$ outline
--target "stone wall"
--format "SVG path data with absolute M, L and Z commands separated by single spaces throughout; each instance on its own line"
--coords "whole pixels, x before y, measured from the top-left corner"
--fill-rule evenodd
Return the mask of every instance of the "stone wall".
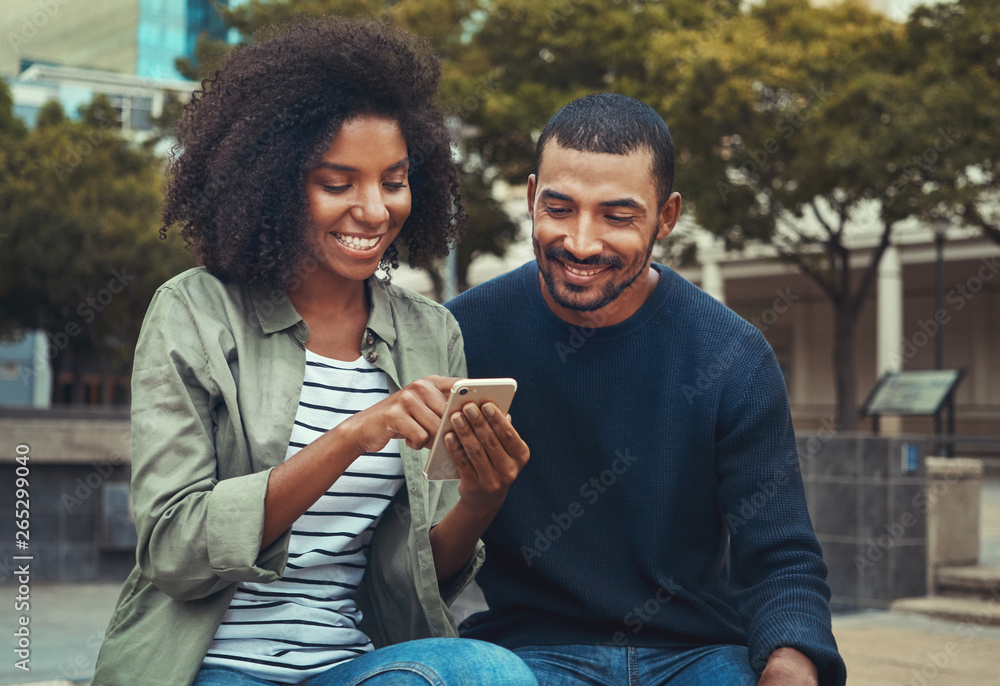
M 810 513 L 828 565 L 833 607 L 836 612 L 874 608 L 885 609 L 894 598 L 925 595 L 927 580 L 927 523 L 928 501 L 925 481 L 927 445 L 924 438 L 883 438 L 860 434 L 846 435 L 827 433 L 798 436 L 800 460 Z
M 0 419 L 0 483 L 6 486 L 0 492 L 0 543 L 0 583 L 7 581 L 13 569 L 13 556 L 32 555 L 32 579 L 41 582 L 115 581 L 124 579 L 134 565 L 136 537 L 128 489 L 130 474 L 129 426 L 128 420 L 96 419 L 52 419 L 9 417 Z M 16 477 L 24 474 L 24 466 L 28 471 L 29 491 L 28 550 L 16 549 L 15 531 Z M 18 445 L 28 446 L 26 465 L 19 464 L 15 459 Z

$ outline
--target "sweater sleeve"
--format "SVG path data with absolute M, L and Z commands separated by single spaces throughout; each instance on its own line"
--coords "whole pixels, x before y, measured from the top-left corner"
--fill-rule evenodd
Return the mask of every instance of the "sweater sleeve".
M 734 385 L 721 394 L 716 443 L 716 467 L 720 507 L 731 533 L 732 581 L 739 613 L 747 634 L 751 666 L 760 674 L 772 652 L 780 647 L 794 647 L 809 657 L 818 669 L 821 686 L 843 686 L 847 674 L 832 633 L 827 569 L 809 517 L 784 381 L 772 350 L 756 331 L 744 349 L 749 350 L 742 365 L 734 365 L 740 372 L 729 377 Z

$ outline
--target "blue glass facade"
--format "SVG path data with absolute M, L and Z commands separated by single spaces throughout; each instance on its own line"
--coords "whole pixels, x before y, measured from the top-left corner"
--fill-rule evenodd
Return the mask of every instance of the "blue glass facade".
M 200 33 L 205 33 L 211 38 L 222 40 L 227 39 L 227 30 L 213 6 L 212 0 L 140 0 L 139 21 L 137 31 L 137 46 L 136 75 L 145 77 L 178 79 L 183 78 L 176 69 L 174 62 L 178 57 L 193 56 Z M 221 5 L 229 5 L 227 1 L 222 0 Z

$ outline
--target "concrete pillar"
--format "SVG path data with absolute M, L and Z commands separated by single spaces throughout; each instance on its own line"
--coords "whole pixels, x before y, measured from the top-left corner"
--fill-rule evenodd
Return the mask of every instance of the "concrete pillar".
M 698 236 L 698 258 L 702 266 L 701 289 L 721 302 L 725 302 L 724 282 L 719 262 L 723 252 L 717 245 L 717 238 L 713 235 L 705 232 Z
M 980 553 L 980 520 L 983 465 L 981 459 L 928 457 L 926 461 L 928 572 L 929 594 L 933 594 L 934 571 L 941 567 L 978 564 Z
M 886 372 L 899 371 L 903 365 L 903 308 L 904 294 L 901 262 L 898 248 L 891 244 L 886 250 L 878 267 L 877 292 L 876 345 L 877 362 L 876 367 L 878 379 Z M 902 418 L 885 416 L 880 418 L 880 430 L 883 435 L 898 435 L 902 433 Z
M 27 382 L 32 384 L 32 407 L 39 408 L 49 408 L 51 404 L 53 370 L 48 355 L 48 338 L 41 330 L 28 334 L 34 337 L 34 349 L 32 363 L 32 372 L 31 379 Z

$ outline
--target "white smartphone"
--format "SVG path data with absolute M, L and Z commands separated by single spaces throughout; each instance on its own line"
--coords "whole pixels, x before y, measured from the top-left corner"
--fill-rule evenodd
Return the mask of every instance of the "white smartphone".
M 487 379 L 463 379 L 456 382 L 452 387 L 445 411 L 434 440 L 424 470 L 425 477 L 430 480 L 451 480 L 460 479 L 458 471 L 453 463 L 445 445 L 444 437 L 448 432 L 453 430 L 450 417 L 468 403 L 472 402 L 481 407 L 485 402 L 493 402 L 504 414 L 508 411 L 517 387 L 517 382 L 512 378 L 491 378 Z

